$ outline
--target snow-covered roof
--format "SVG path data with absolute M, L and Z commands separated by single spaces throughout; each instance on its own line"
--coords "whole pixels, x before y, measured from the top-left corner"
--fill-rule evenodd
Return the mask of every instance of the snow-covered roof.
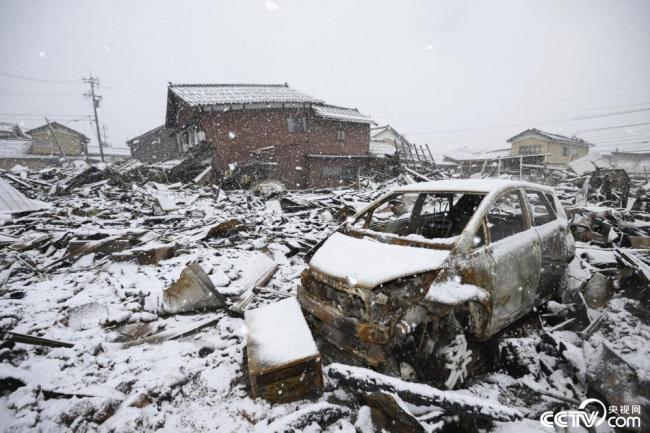
M 374 123 L 369 117 L 360 113 L 357 109 L 333 106 L 329 105 L 314 105 L 312 108 L 317 116 L 328 119 L 346 122 L 363 123 L 367 123 L 369 124 Z
M 549 187 L 528 182 L 503 179 L 452 179 L 448 180 L 444 180 L 411 184 L 399 187 L 392 191 L 403 192 L 468 192 L 487 193 L 511 187 L 518 188 L 522 188 L 526 187 L 531 188 L 544 189 L 552 191 Z
M 0 158 L 16 158 L 26 156 L 32 144 L 31 140 L 2 139 L 0 140 Z
M 610 154 L 605 154 L 598 152 L 592 152 L 587 155 L 573 161 L 568 164 L 571 169 L 578 175 L 584 175 L 597 169 L 606 169 L 610 168 L 625 169 L 630 175 L 643 174 L 650 170 L 650 152 L 642 153 L 620 152 L 613 152 Z
M 381 156 L 388 155 L 393 155 L 396 153 L 396 149 L 395 145 L 389 142 L 384 141 L 380 140 L 370 140 L 369 146 L 369 150 L 370 154 Z
M 0 135 L 12 139 L 30 139 L 29 135 L 22 131 L 21 127 L 16 123 L 0 122 Z
M 289 87 L 287 84 L 169 84 L 169 90 L 191 106 L 205 106 L 239 104 L 268 103 L 320 103 L 324 102 Z
M 31 199 L 25 196 L 19 191 L 12 186 L 4 179 L 0 178 L 0 214 L 9 214 L 16 213 L 39 210 L 49 207 L 49 204 L 36 200 Z
M 472 153 L 461 150 L 457 150 L 446 152 L 443 156 L 449 160 L 460 161 L 487 160 L 501 158 L 505 158 L 510 157 L 511 149 L 501 149 L 479 153 Z M 538 156 L 536 155 L 526 155 L 526 157 L 531 156 Z
M 544 138 L 551 141 L 557 141 L 569 144 L 588 147 L 592 144 L 576 137 L 569 137 L 558 134 L 550 133 L 542 131 L 536 128 L 531 128 L 533 129 L 528 129 L 508 139 L 507 142 L 511 143 L 520 139 L 533 135 Z

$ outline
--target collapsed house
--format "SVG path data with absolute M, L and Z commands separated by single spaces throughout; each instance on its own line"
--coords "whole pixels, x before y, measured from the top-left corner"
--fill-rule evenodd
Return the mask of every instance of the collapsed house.
M 228 84 L 169 84 L 165 127 L 175 131 L 182 151 L 192 151 L 210 159 L 214 169 L 224 177 L 239 172 L 238 182 L 244 185 L 267 179 L 279 180 L 289 189 L 357 185 L 360 174 L 369 169 L 386 167 L 386 159 L 371 155 L 369 149 L 371 119 L 356 109 L 329 105 L 323 101 L 300 92 L 286 85 Z

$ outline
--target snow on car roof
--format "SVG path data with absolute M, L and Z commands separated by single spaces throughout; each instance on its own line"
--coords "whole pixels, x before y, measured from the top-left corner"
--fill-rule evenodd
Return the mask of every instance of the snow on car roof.
M 454 179 L 452 180 L 445 180 L 417 183 L 399 187 L 393 190 L 395 192 L 467 192 L 488 193 L 512 187 L 517 188 L 523 187 L 541 189 L 551 192 L 553 190 L 545 186 L 528 182 L 503 179 Z

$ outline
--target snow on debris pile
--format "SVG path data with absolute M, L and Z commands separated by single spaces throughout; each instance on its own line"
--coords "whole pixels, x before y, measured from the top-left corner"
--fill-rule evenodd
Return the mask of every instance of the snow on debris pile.
M 469 284 L 461 284 L 459 279 L 453 279 L 440 283 L 435 283 L 431 285 L 425 297 L 426 301 L 449 305 L 458 305 L 470 301 L 484 301 L 489 297 L 489 293 L 485 290 L 476 286 Z
M 335 232 L 321 247 L 314 255 L 310 263 L 313 268 L 327 275 L 346 280 L 353 286 L 372 287 L 402 277 L 422 272 L 438 269 L 449 255 L 449 251 L 437 250 L 386 244 L 368 238 L 360 239 Z
M 315 356 L 319 354 L 297 300 L 293 297 L 246 312 L 245 317 L 247 328 L 247 343 L 256 354 L 260 361 L 267 364 L 278 365 L 285 364 L 297 360 Z

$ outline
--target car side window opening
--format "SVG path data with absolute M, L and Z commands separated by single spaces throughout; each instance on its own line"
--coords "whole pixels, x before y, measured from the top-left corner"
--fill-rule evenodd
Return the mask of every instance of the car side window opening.
M 556 219 L 555 210 L 548 201 L 545 195 L 538 191 L 530 190 L 526 190 L 526 195 L 532 214 L 532 222 L 534 226 L 540 226 Z
M 374 208 L 369 210 L 355 221 L 353 226 L 357 228 L 365 228 L 378 232 L 410 237 L 415 240 L 419 238 L 430 239 L 448 238 L 460 235 L 484 197 L 482 194 L 461 194 L 449 192 L 442 193 L 405 193 L 391 196 Z
M 523 209 L 519 193 L 516 191 L 510 191 L 500 196 L 487 214 L 488 227 L 490 231 L 491 242 L 493 243 L 526 230 L 526 222 L 525 224 Z

